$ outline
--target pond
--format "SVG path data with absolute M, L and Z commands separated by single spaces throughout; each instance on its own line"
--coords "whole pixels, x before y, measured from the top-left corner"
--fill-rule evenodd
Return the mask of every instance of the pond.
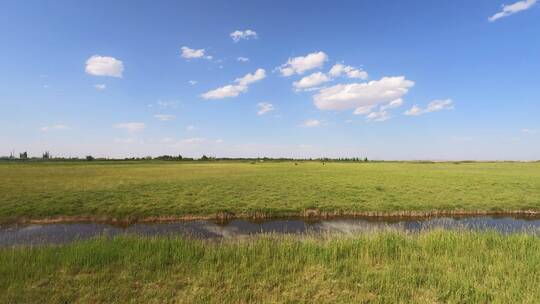
M 372 232 L 378 230 L 391 229 L 412 232 L 419 232 L 436 228 L 449 229 L 478 230 L 493 230 L 505 233 L 525 232 L 540 235 L 540 218 L 501 216 L 473 216 L 466 217 L 399 218 L 343 218 L 319 220 L 295 219 L 277 219 L 258 221 L 242 220 L 238 219 L 222 223 L 213 221 L 190 221 L 147 223 L 137 223 L 123 227 L 111 224 L 97 223 L 61 223 L 37 225 L 6 225 L 0 226 L 0 246 L 54 244 L 61 244 L 101 236 L 132 235 L 152 236 L 169 235 L 178 235 L 186 237 L 204 239 L 231 238 L 240 238 L 264 233 L 306 235 L 341 234 L 351 235 Z

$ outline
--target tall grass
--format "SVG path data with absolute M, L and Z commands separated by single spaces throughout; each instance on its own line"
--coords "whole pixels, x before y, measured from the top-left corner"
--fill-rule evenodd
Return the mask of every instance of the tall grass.
M 492 232 L 432 231 L 413 235 L 397 232 L 381 232 L 370 235 L 321 239 L 269 236 L 249 240 L 212 242 L 160 237 L 156 238 L 124 237 L 86 241 L 57 247 L 9 248 L 0 249 L 0 303 L 59 303 L 63 302 L 100 303 L 162 303 L 167 302 L 190 303 L 246 303 L 250 302 L 361 303 L 536 303 L 540 297 L 540 238 L 531 235 L 521 234 L 504 235 Z

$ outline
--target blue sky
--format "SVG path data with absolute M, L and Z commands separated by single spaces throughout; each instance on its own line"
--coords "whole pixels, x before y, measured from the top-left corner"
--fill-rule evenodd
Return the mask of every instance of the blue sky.
M 0 2 L 0 154 L 24 151 L 36 156 L 47 150 L 57 156 L 83 156 L 88 155 L 116 157 L 173 154 L 198 157 L 203 154 L 230 157 L 282 156 L 287 157 L 368 157 L 372 159 L 510 159 L 523 160 L 540 159 L 540 5 L 534 0 L 514 1 L 279 1 L 5 1 Z

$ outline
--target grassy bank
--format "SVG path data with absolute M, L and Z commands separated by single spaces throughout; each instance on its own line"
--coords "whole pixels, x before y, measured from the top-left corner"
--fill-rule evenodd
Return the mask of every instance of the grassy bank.
M 166 238 L 149 239 L 135 238 L 100 239 L 56 247 L 14 248 L 0 250 L 0 303 L 59 303 L 70 302 L 93 303 L 123 303 L 127 302 L 150 303 L 176 302 L 183 303 L 299 302 L 336 303 L 366 302 L 455 303 L 535 303 L 540 297 L 540 238 L 528 235 L 502 235 L 495 233 L 434 231 L 417 235 L 387 232 L 349 238 L 333 238 L 324 240 L 265 237 L 261 239 L 215 243 Z
M 0 163 L 0 221 L 11 221 L 20 219 L 69 216 L 110 217 L 133 217 L 209 215 L 225 212 L 251 214 L 279 215 L 302 212 L 307 209 L 315 209 L 325 212 L 418 212 L 463 210 L 468 211 L 540 210 L 540 163 L 327 163 L 323 165 L 318 162 L 290 163 L 226 163 L 122 162 L 88 162 L 56 163 Z

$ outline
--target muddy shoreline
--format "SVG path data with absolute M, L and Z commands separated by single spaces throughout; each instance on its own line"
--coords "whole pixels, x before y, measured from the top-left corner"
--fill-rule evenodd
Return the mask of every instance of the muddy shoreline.
M 103 223 L 124 226 L 139 223 L 162 223 L 184 221 L 198 221 L 202 220 L 220 222 L 226 223 L 232 220 L 247 220 L 255 222 L 276 219 L 297 219 L 317 221 L 319 220 L 356 218 L 360 219 L 373 220 L 427 219 L 437 217 L 463 217 L 486 216 L 503 217 L 505 216 L 528 219 L 540 219 L 540 210 L 509 210 L 487 211 L 451 210 L 419 211 L 398 211 L 392 212 L 370 211 L 321 211 L 314 209 L 309 209 L 301 212 L 273 213 L 264 213 L 260 212 L 246 213 L 221 212 L 216 214 L 204 215 L 150 216 L 128 216 L 124 217 L 104 216 L 61 216 L 37 218 L 29 218 L 23 217 L 16 219 L 0 221 L 0 225 L 19 224 L 48 224 L 71 223 Z

